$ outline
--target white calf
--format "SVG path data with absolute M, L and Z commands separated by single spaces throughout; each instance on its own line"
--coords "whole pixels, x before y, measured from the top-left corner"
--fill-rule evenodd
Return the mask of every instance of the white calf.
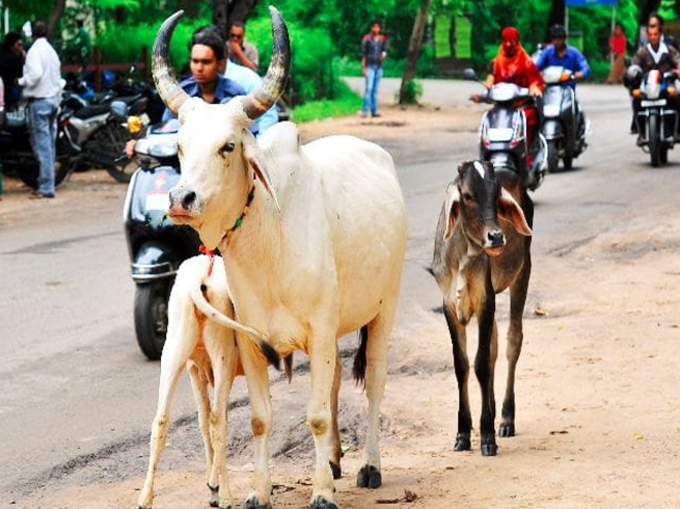
M 227 293 L 227 285 L 223 262 L 217 257 L 210 273 L 212 262 L 209 257 L 201 255 L 187 260 L 180 266 L 169 300 L 168 315 L 168 330 L 161 361 L 158 408 L 153 422 L 150 444 L 150 459 L 146 479 L 138 501 L 139 509 L 152 508 L 154 479 L 160 454 L 164 448 L 168 431 L 171 402 L 179 376 L 184 365 L 189 372 L 198 409 L 198 419 L 205 446 L 207 483 L 211 491 L 211 505 L 226 508 L 231 507 L 231 495 L 228 483 L 225 460 L 226 455 L 227 411 L 229 393 L 235 376 L 242 373 L 236 342 L 234 328 L 258 337 L 256 331 L 232 321 L 233 307 Z M 214 397 L 211 405 L 208 384 L 214 385 Z

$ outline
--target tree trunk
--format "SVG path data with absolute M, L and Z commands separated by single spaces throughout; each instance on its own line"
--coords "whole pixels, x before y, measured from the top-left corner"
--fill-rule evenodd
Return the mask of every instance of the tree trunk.
M 421 46 L 424 31 L 431 2 L 431 0 L 421 0 L 421 4 L 416 15 L 409 43 L 406 66 L 402 79 L 399 97 L 399 103 L 403 105 L 404 99 L 405 85 L 407 81 L 411 80 L 415 77 Z
M 49 39 L 52 40 L 54 35 L 57 31 L 59 24 L 61 18 L 65 9 L 66 0 L 55 0 L 52 10 L 48 16 L 47 25 L 47 34 Z
M 566 11 L 565 0 L 552 0 L 551 11 L 550 9 L 549 20 L 548 25 L 542 42 L 547 42 L 551 40 L 550 27 L 556 24 L 564 25 L 565 23 Z
M 233 0 L 229 3 L 228 12 L 228 16 L 231 21 L 238 21 L 245 23 L 249 16 L 256 6 L 259 0 Z
M 228 0 L 213 0 L 213 16 L 212 20 L 213 24 L 217 26 L 220 30 L 226 40 L 228 36 L 229 23 L 228 10 Z

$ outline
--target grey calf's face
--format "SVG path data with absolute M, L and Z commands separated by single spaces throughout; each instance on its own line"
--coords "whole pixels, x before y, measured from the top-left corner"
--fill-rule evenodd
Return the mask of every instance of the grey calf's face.
M 497 179 L 492 165 L 488 162 L 468 161 L 460 164 L 458 168 L 458 188 L 460 195 L 460 215 L 463 222 L 466 234 L 471 241 L 484 249 L 489 256 L 496 256 L 500 255 L 506 242 L 505 236 L 498 223 L 498 204 L 501 197 L 501 187 Z

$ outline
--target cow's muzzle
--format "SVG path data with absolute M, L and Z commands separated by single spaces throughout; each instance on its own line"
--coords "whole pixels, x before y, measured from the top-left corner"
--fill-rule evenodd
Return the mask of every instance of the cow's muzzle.
M 492 230 L 487 232 L 484 244 L 484 249 L 487 254 L 491 256 L 497 256 L 501 254 L 506 241 L 505 237 L 502 230 Z
M 169 193 L 169 204 L 168 215 L 171 217 L 179 217 L 192 216 L 197 209 L 198 199 L 196 192 L 188 189 L 178 188 L 180 189 L 172 189 Z

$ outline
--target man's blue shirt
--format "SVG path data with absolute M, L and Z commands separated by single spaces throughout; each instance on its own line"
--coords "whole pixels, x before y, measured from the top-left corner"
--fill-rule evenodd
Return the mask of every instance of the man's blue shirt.
M 542 71 L 546 68 L 552 66 L 561 66 L 569 70 L 573 73 L 582 72 L 585 79 L 590 75 L 590 68 L 586 59 L 580 51 L 573 47 L 567 46 L 565 54 L 560 57 L 557 53 L 554 46 L 550 45 L 542 51 L 536 63 L 538 69 Z M 575 89 L 576 84 L 575 80 L 571 79 L 563 83 Z
M 219 104 L 227 101 L 236 96 L 246 95 L 246 91 L 237 83 L 218 74 L 217 79 L 217 83 L 214 97 L 213 104 Z M 191 97 L 201 97 L 200 87 L 193 76 L 189 77 L 181 81 L 180 85 L 185 92 Z M 171 119 L 176 117 L 167 107 L 162 118 L 162 123 Z

